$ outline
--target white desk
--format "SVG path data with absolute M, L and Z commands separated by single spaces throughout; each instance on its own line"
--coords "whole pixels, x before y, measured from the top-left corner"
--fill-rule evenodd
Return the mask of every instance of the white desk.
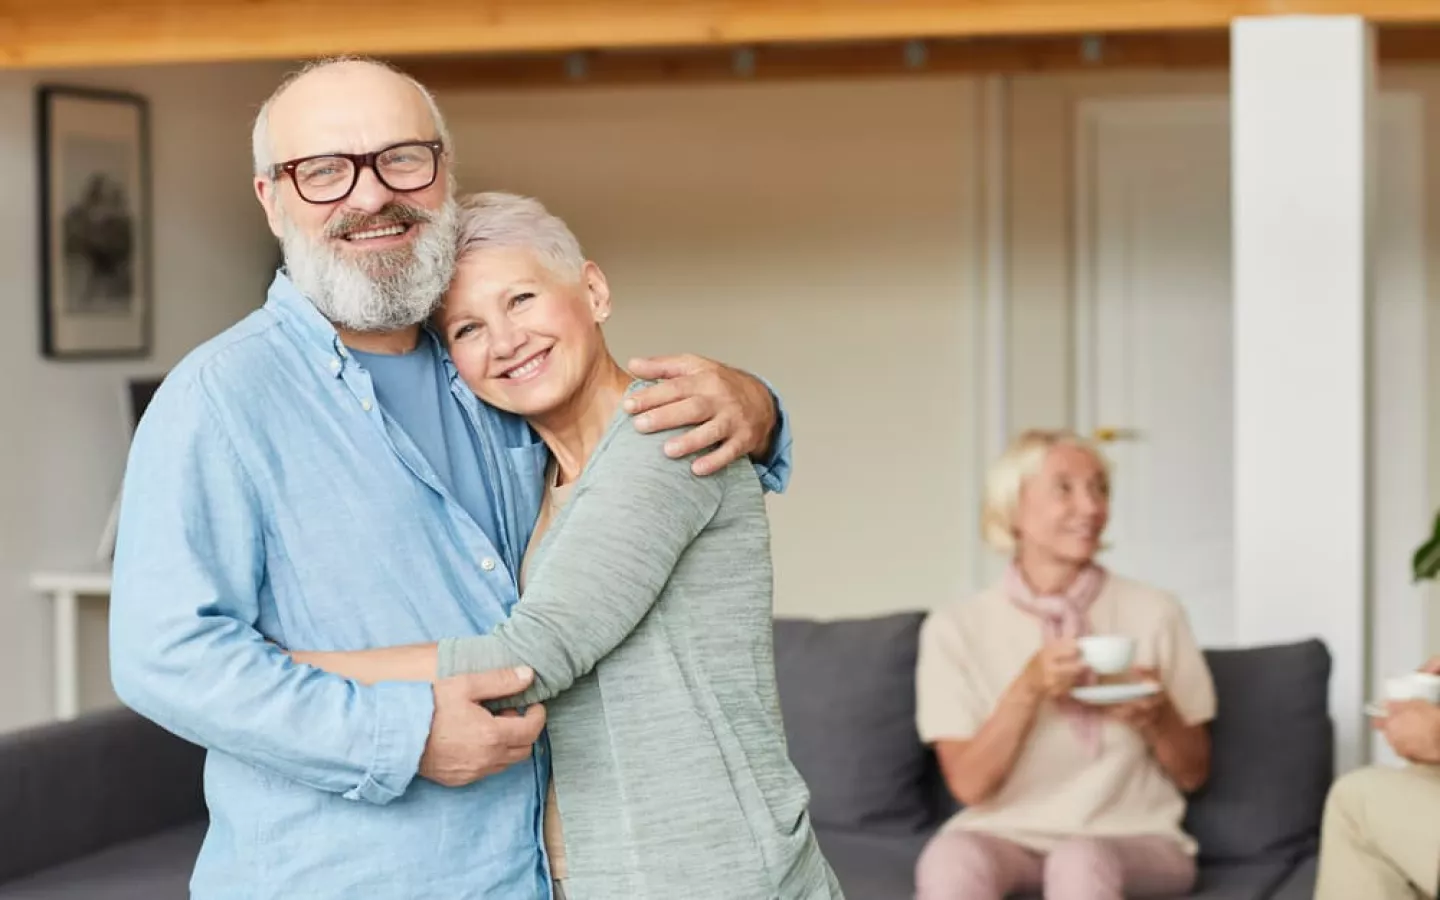
M 63 720 L 74 719 L 79 711 L 78 628 L 79 601 L 83 598 L 108 598 L 111 590 L 111 578 L 108 572 L 45 572 L 33 574 L 30 582 L 32 590 L 47 596 L 51 600 L 54 631 L 54 701 L 56 718 Z

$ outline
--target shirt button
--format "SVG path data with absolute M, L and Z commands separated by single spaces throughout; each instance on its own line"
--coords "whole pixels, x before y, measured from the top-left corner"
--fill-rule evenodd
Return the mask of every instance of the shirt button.
M 361 401 L 362 409 L 367 412 L 371 411 L 372 407 L 372 404 L 370 400 L 366 399 Z
M 338 359 L 332 359 L 330 365 L 331 371 L 338 371 L 341 366 L 341 361 Z
M 481 566 L 483 570 L 488 572 L 494 570 L 496 566 L 496 563 L 494 559 L 487 557 L 481 561 Z

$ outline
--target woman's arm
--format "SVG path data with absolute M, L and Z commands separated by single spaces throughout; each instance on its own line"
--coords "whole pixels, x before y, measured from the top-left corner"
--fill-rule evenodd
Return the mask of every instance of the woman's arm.
M 934 746 L 947 787 L 956 800 L 967 806 L 977 805 L 995 794 L 1007 779 L 1031 729 L 1042 698 L 1023 676 L 1014 681 L 1002 696 L 994 711 L 974 737 L 967 741 L 939 740 Z
M 1083 670 L 1074 640 L 1062 640 L 1049 643 L 1037 653 L 1001 696 L 995 708 L 973 738 L 964 741 L 940 740 L 935 742 L 935 749 L 948 788 L 958 801 L 968 806 L 979 804 L 993 796 L 1005 783 L 1023 749 L 1040 707 L 1048 698 L 1065 696 Z
M 1166 701 L 1151 731 L 1141 731 L 1160 765 L 1181 791 L 1188 793 L 1198 790 L 1208 778 L 1210 765 L 1210 740 L 1207 725 L 1186 725 L 1172 704 Z
M 366 684 L 375 684 L 381 682 L 432 682 L 437 680 L 437 643 L 428 643 L 352 651 L 286 651 L 296 663 L 307 664 L 319 669 Z
M 1143 739 L 1163 771 L 1182 792 L 1191 793 L 1199 789 L 1209 777 L 1211 744 L 1208 727 L 1216 712 L 1216 700 L 1213 682 L 1204 656 L 1196 642 L 1184 609 L 1176 599 L 1167 597 L 1164 601 L 1168 608 L 1157 636 L 1155 665 L 1135 668 L 1132 673 L 1137 680 L 1150 680 L 1165 688 L 1155 695 L 1109 708 L 1109 714 L 1132 727 Z
M 1153 696 L 1110 707 L 1110 714 L 1135 729 L 1145 742 L 1165 773 L 1183 792 L 1190 793 L 1200 788 L 1208 777 L 1210 764 L 1210 739 L 1206 723 L 1186 724 L 1167 691 L 1163 690 Z M 1163 684 L 1157 671 L 1152 668 L 1135 668 L 1136 680 L 1150 680 Z
M 642 434 L 630 427 L 613 428 L 548 537 L 544 561 L 530 573 L 525 592 L 510 617 L 488 635 L 442 640 L 437 651 L 439 676 L 526 665 L 536 672 L 532 687 L 519 696 L 486 702 L 492 710 L 541 702 L 567 689 L 628 636 L 648 612 L 664 588 L 684 552 L 716 514 L 729 472 L 703 477 L 692 474 L 689 458 L 673 460 L 666 457 L 661 446 L 673 433 Z M 755 477 L 744 463 L 737 463 L 748 477 Z
M 597 452 L 594 469 L 571 499 L 566 521 L 552 536 L 545 564 L 534 571 L 511 617 L 487 635 L 357 651 L 292 651 L 293 660 L 367 684 L 385 681 L 430 681 L 453 674 L 528 665 L 536 670 L 536 680 L 524 694 L 486 703 L 494 710 L 539 702 L 565 690 L 629 635 L 655 601 L 682 554 L 718 509 L 724 475 L 693 476 L 687 459 L 666 459 L 660 446 L 671 434 L 642 435 L 621 427 Z

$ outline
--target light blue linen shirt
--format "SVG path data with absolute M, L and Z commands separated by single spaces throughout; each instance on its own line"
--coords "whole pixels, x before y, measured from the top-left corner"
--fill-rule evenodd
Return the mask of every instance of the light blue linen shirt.
M 452 394 L 479 435 L 476 452 L 493 499 L 498 545 L 451 496 L 418 448 L 379 405 L 370 379 L 327 322 L 282 273 L 274 280 L 264 307 L 187 356 L 166 378 L 135 434 L 125 479 L 116 553 L 110 627 L 112 681 L 123 703 L 206 750 L 205 787 L 211 822 L 190 885 L 196 900 L 280 898 L 550 898 L 547 861 L 542 847 L 541 816 L 549 771 L 545 739 L 528 760 L 464 788 L 450 789 L 416 776 L 434 709 L 430 686 L 406 682 L 366 686 L 292 662 L 273 644 L 320 650 L 347 650 L 489 633 L 518 601 L 515 577 L 539 507 L 547 450 L 523 421 L 478 403 L 442 352 Z M 790 469 L 790 436 L 783 412 L 774 457 L 758 470 L 767 489 L 784 490 Z

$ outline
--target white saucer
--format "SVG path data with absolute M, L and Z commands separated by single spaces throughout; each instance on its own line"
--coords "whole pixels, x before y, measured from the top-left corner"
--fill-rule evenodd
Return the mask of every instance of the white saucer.
M 1095 705 L 1108 705 L 1127 702 L 1155 694 L 1161 689 L 1157 682 L 1143 682 L 1081 686 L 1072 689 L 1071 696 L 1078 701 Z

